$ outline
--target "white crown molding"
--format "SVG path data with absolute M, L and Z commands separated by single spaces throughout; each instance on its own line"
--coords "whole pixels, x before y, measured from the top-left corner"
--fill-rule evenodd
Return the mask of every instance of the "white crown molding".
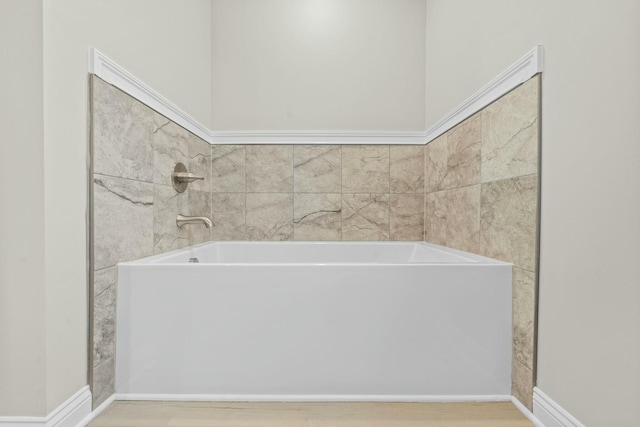
M 46 417 L 0 417 L 0 427 L 77 427 L 87 415 L 91 413 L 91 392 L 88 385 L 85 386 L 60 405 Z
M 436 123 L 426 131 L 382 131 L 318 132 L 302 131 L 212 131 L 102 53 L 94 48 L 90 48 L 90 56 L 89 71 L 109 83 L 130 95 L 211 144 L 397 144 L 420 145 L 430 142 L 538 73 L 543 71 L 543 47 L 538 45 L 523 57 Z
M 247 394 L 220 395 L 200 394 L 138 394 L 124 393 L 115 395 L 115 400 L 140 401 L 202 401 L 215 402 L 232 401 L 255 402 L 422 402 L 437 403 L 460 402 L 506 402 L 511 401 L 511 395 L 277 395 L 261 394 L 257 395 Z
M 504 95 L 537 74 L 543 72 L 543 45 L 537 45 L 537 46 L 495 78 L 458 106 L 428 129 L 425 134 L 425 143 L 428 143 L 444 133 Z
M 556 402 L 538 388 L 534 386 L 533 403 L 533 411 L 536 417 L 542 422 L 545 427 L 584 427 L 584 425 L 563 408 Z

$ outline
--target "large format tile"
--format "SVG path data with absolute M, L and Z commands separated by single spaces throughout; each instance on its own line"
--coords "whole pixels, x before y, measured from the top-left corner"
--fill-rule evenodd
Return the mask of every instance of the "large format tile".
M 535 271 L 536 265 L 536 247 L 537 231 L 536 227 L 537 203 L 537 175 L 531 175 L 523 177 L 514 178 L 482 184 L 481 197 L 481 227 L 480 250 L 482 255 L 513 263 L 516 266 L 531 271 Z
M 192 190 L 188 190 L 188 206 L 186 209 L 187 213 L 183 213 L 184 215 L 193 216 L 203 216 L 211 219 L 211 193 L 202 191 Z M 192 245 L 209 241 L 211 236 L 211 229 L 207 228 L 204 224 L 189 224 L 182 227 L 186 230 L 188 244 Z
M 342 193 L 389 193 L 390 174 L 389 169 L 389 145 L 354 145 L 352 146 L 343 146 L 342 151 Z
M 337 193 L 325 194 L 318 194 L 300 193 L 294 195 L 294 240 L 341 240 L 342 236 L 341 219 L 341 194 Z
M 533 408 L 532 402 L 533 394 L 534 380 L 532 370 L 518 361 L 514 359 L 512 365 L 512 394 L 531 411 Z
M 535 273 L 517 268 L 513 269 L 512 293 L 513 305 L 512 303 L 513 331 L 513 354 L 514 358 L 530 369 L 533 369 L 535 349 L 534 336 L 535 312 Z
M 219 241 L 238 240 L 246 240 L 245 223 L 245 193 L 212 193 L 212 214 L 211 218 L 215 224 L 211 232 L 211 239 Z
M 482 182 L 488 182 L 508 178 L 533 174 L 537 173 L 538 157 L 538 144 L 539 122 L 538 118 L 539 90 L 539 77 L 534 77 L 484 109 L 482 114 L 483 128 L 482 155 Z
M 390 239 L 395 240 L 414 241 L 423 240 L 424 230 L 424 194 L 390 194 Z
M 445 133 L 429 143 L 425 146 L 425 191 L 428 193 L 439 191 L 444 189 L 444 182 L 447 177 L 448 172 L 447 161 L 448 157 L 447 134 Z
M 94 294 L 93 329 L 93 365 L 97 366 L 115 355 L 116 300 L 117 284 L 113 283 L 104 289 L 98 294 Z
M 437 192 L 426 194 L 425 207 L 426 211 L 425 218 L 425 241 L 440 245 L 447 245 L 447 197 L 448 191 L 440 191 Z
M 446 188 L 454 188 L 480 183 L 480 177 L 482 130 L 482 118 L 480 114 L 476 114 L 448 132 L 447 137 L 447 173 L 443 180 L 442 185 Z
M 341 181 L 342 177 L 341 162 L 342 148 L 338 145 L 295 145 L 294 150 L 294 192 L 321 193 L 339 193 L 341 190 Z
M 245 145 L 213 145 L 211 157 L 212 159 L 212 192 L 245 192 Z
M 480 225 L 480 207 L 481 189 L 480 185 L 474 185 L 455 189 L 447 190 L 446 211 L 446 246 L 469 252 L 475 253 L 479 253 Z
M 212 177 L 211 148 L 211 145 L 207 142 L 193 134 L 189 133 L 188 138 L 188 163 L 186 164 L 188 171 L 196 175 L 204 178 L 204 180 L 197 180 L 189 184 L 189 190 L 211 192 L 212 185 L 211 181 Z
M 97 77 L 93 77 L 93 107 L 92 122 L 93 144 L 93 168 L 95 173 L 150 182 L 153 176 L 153 149 L 151 144 L 153 128 L 153 110 L 116 88 L 106 83 Z
M 180 162 L 189 167 L 189 158 L 188 131 L 156 112 L 154 112 L 153 133 L 152 139 L 153 153 L 153 182 L 168 186 L 172 186 L 172 175 L 175 164 Z
M 94 249 L 95 263 L 94 268 L 97 270 L 115 265 L 116 263 L 133 260 L 153 254 L 153 184 L 130 180 L 99 175 L 94 175 Z
M 179 193 L 172 187 L 164 185 L 154 184 L 153 228 L 153 236 L 154 254 L 158 254 L 188 246 L 188 238 L 186 228 L 177 228 L 176 219 L 178 214 L 187 212 L 188 196 L 187 192 Z
M 105 401 L 112 395 L 115 393 L 115 357 L 111 357 L 111 358 L 92 368 L 93 370 L 93 375 L 92 388 L 93 408 L 97 407 Z
M 342 236 L 343 240 L 389 240 L 389 194 L 343 194 L 342 203 L 342 225 L 343 231 Z
M 424 178 L 425 170 L 424 165 L 425 159 L 424 150 L 424 146 L 398 146 L 392 145 L 390 148 L 390 189 L 391 193 L 424 193 Z
M 293 145 L 248 145 L 246 148 L 246 191 L 253 193 L 263 192 L 282 193 L 288 193 L 293 192 Z
M 274 240 L 279 241 L 292 240 L 293 236 L 293 193 L 246 193 L 246 231 L 248 240 Z
M 117 283 L 117 266 L 111 267 L 94 271 L 94 275 L 93 292 L 94 298 L 101 293 L 111 286 Z

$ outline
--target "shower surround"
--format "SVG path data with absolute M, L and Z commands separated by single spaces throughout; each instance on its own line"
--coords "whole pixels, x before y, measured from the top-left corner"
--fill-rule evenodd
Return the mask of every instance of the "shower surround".
M 537 193 L 539 77 L 535 77 L 426 146 L 379 145 L 211 145 L 207 143 L 116 88 L 92 76 L 93 201 L 92 318 L 93 368 L 91 382 L 96 407 L 114 392 L 115 360 L 116 264 L 210 240 L 280 241 L 285 240 L 367 240 L 372 241 L 407 240 L 432 242 L 514 263 L 513 290 L 514 350 L 513 393 L 530 408 L 534 365 L 535 288 L 537 265 Z M 192 172 L 207 177 L 179 195 L 174 191 L 169 178 L 171 166 L 178 161 L 184 162 Z M 216 226 L 211 230 L 196 225 L 179 229 L 175 226 L 176 213 L 210 216 Z

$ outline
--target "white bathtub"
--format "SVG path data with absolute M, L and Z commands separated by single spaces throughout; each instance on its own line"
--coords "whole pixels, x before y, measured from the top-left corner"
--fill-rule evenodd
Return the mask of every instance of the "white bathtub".
M 119 398 L 186 400 L 367 400 L 405 401 L 499 399 L 511 394 L 511 264 L 425 243 L 305 242 L 258 243 L 254 242 L 214 242 L 119 265 L 116 370 L 116 392 Z M 198 258 L 199 263 L 189 263 L 189 258 Z

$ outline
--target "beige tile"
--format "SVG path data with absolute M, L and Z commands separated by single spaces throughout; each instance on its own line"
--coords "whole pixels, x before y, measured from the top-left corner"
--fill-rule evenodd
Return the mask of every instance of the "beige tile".
M 535 311 L 535 273 L 523 270 L 518 268 L 514 268 L 512 285 L 513 309 L 513 350 L 514 358 L 530 369 L 533 369 L 534 357 L 534 333 Z
M 93 408 L 95 408 L 104 402 L 112 395 L 115 393 L 115 357 L 111 357 L 111 358 L 94 367 L 93 368 L 93 379 L 92 388 Z
M 426 194 L 425 207 L 426 205 L 425 220 L 425 241 L 440 245 L 447 245 L 447 191 L 441 191 L 432 193 Z
M 245 192 L 245 145 L 212 145 L 212 192 Z
M 294 195 L 294 240 L 341 240 L 342 236 L 341 211 L 342 202 L 340 193 L 322 194 L 299 193 Z
M 488 182 L 508 178 L 533 174 L 537 173 L 539 124 L 538 117 L 539 91 L 539 77 L 534 77 L 484 109 L 482 114 L 483 128 L 482 155 L 482 182 Z
M 246 193 L 246 227 L 247 239 L 252 241 L 269 240 L 275 240 L 279 241 L 292 240 L 293 236 L 293 193 Z
M 93 167 L 95 173 L 111 176 L 151 182 L 153 177 L 153 165 L 154 157 L 152 145 L 153 119 L 153 110 L 116 88 L 95 77 L 93 77 L 93 107 L 92 122 L 93 144 Z
M 343 194 L 342 199 L 342 225 L 343 229 L 342 240 L 389 240 L 389 194 Z
M 293 145 L 248 145 L 246 148 L 246 191 L 253 193 L 262 192 L 285 193 L 293 192 Z
M 188 190 L 188 202 L 187 213 L 183 215 L 194 216 L 204 216 L 210 218 L 211 216 L 211 193 L 202 191 L 192 190 Z M 191 245 L 197 244 L 209 241 L 211 236 L 211 229 L 207 228 L 204 224 L 189 224 L 182 227 L 186 229 L 188 244 Z
M 190 183 L 188 189 L 193 190 L 211 192 L 212 184 L 211 144 L 192 134 L 188 134 L 188 155 L 189 157 L 187 165 L 188 171 L 198 176 L 204 177 L 204 180 L 198 180 Z
M 389 193 L 390 174 L 389 169 L 389 145 L 354 145 L 352 146 L 343 146 L 342 151 L 342 193 Z
M 341 189 L 342 170 L 341 163 L 342 148 L 338 145 L 296 145 L 294 148 L 294 192 L 322 193 L 339 193 Z
M 115 355 L 115 335 L 116 305 L 116 296 L 117 286 L 115 281 L 95 295 L 93 305 L 94 309 L 93 320 L 93 353 L 94 357 L 93 361 L 94 367 Z M 105 269 L 107 270 L 115 270 L 115 268 Z M 95 277 L 100 275 L 97 273 Z
M 108 288 L 113 285 L 117 284 L 117 268 L 116 266 L 94 271 L 94 282 L 93 286 L 94 290 L 94 297 L 100 294 Z
M 439 191 L 444 189 L 443 183 L 447 176 L 448 171 L 447 162 L 448 157 L 447 134 L 443 134 L 426 145 L 425 150 L 425 191 L 428 193 Z
M 482 118 L 480 114 L 476 114 L 448 132 L 447 137 L 447 148 L 448 152 L 447 161 L 447 173 L 443 180 L 442 185 L 446 188 L 455 188 L 480 183 L 480 170 L 482 131 Z
M 188 246 L 187 227 L 178 228 L 176 222 L 177 215 L 180 213 L 186 215 L 188 211 L 188 192 L 179 193 L 171 186 L 154 184 L 153 226 L 153 236 L 154 254 L 158 254 Z
M 512 373 L 512 394 L 531 411 L 533 407 L 532 403 L 533 395 L 534 380 L 532 370 L 514 359 L 512 365 L 513 372 Z
M 480 225 L 480 209 L 481 185 L 475 185 L 449 190 L 447 191 L 446 210 L 446 246 L 469 252 L 475 253 L 479 253 Z
M 167 186 L 172 186 L 172 175 L 175 164 L 180 162 L 189 167 L 189 132 L 175 123 L 154 111 L 153 116 L 153 133 L 152 137 L 153 155 L 153 182 Z
M 425 159 L 424 150 L 424 146 L 402 146 L 392 145 L 390 148 L 390 183 L 391 193 L 424 193 L 424 165 Z
M 480 249 L 482 255 L 510 262 L 516 266 L 534 272 L 536 264 L 536 251 L 537 175 L 523 177 L 515 178 L 482 184 L 481 197 L 481 226 Z
M 245 219 L 245 193 L 212 193 L 212 219 L 214 223 L 214 227 L 211 231 L 211 239 L 217 241 L 242 240 L 246 240 Z
M 423 240 L 424 230 L 424 194 L 390 194 L 390 240 L 419 241 Z

